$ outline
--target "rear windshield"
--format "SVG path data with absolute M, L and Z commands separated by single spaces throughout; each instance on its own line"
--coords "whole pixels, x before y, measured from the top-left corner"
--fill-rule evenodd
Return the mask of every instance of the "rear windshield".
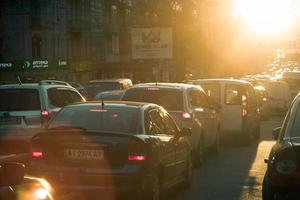
M 97 106 L 86 106 L 66 107 L 61 110 L 55 117 L 51 122 L 48 128 L 57 128 L 66 126 L 82 128 L 88 131 L 113 132 L 129 134 L 136 134 L 138 114 L 138 109 L 129 107 L 110 107 L 101 109 L 101 105 Z
M 216 101 L 217 102 L 220 103 L 220 86 L 219 84 L 205 83 L 200 83 L 201 87 L 205 90 L 206 94 Z
M 121 89 L 120 87 L 120 83 L 116 82 L 100 82 L 98 83 L 91 83 L 87 85 L 86 89 L 89 97 L 95 97 L 96 95 L 97 94 L 101 92 L 113 90 L 117 90 Z
M 225 104 L 230 105 L 241 105 L 242 103 L 242 97 L 243 91 L 241 86 L 240 85 L 232 84 L 227 84 L 225 88 Z
M 136 89 L 130 89 L 126 91 L 122 99 L 122 100 L 127 101 L 136 101 L 141 102 L 154 103 L 159 105 L 165 108 L 166 110 L 171 111 L 179 111 L 183 110 L 183 98 L 182 91 L 174 89 L 170 89 L 150 88 L 140 88 Z
M 23 111 L 36 110 L 40 110 L 41 108 L 40 102 L 39 93 L 37 89 L 0 89 L 0 111 Z

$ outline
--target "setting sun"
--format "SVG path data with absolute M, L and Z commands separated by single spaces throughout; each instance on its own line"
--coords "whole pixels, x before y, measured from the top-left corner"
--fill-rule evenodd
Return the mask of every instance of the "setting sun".
M 253 31 L 258 33 L 267 34 L 275 34 L 283 32 L 288 30 L 292 25 L 298 14 L 297 11 L 299 7 L 299 1 L 295 0 L 236 0 L 235 3 L 233 14 L 235 18 L 241 17 L 245 22 L 248 28 Z

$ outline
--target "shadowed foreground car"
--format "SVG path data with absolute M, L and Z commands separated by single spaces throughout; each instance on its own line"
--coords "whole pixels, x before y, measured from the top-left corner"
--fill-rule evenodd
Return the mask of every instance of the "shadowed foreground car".
M 25 167 L 23 164 L 15 163 L 0 163 L 0 199 L 3 200 L 49 200 L 53 199 L 51 195 L 51 188 L 47 181 L 43 179 L 33 177 L 25 176 L 24 178 Z
M 282 127 L 279 127 L 273 130 L 274 138 L 278 140 L 273 147 L 270 153 L 269 157 L 266 161 L 268 165 L 267 171 L 264 178 L 263 187 L 263 200 L 291 199 L 300 199 L 300 110 L 299 106 L 300 102 L 300 96 L 298 95 L 295 99 L 285 119 Z
M 89 193 L 94 198 L 103 193 L 113 199 L 124 194 L 141 198 L 151 199 L 160 199 L 163 190 L 182 182 L 187 186 L 191 183 L 192 173 L 191 148 L 186 137 L 192 133 L 188 128 L 180 130 L 167 112 L 161 107 L 155 104 L 127 102 L 88 102 L 64 107 L 53 119 L 50 123 L 47 130 L 36 135 L 32 140 L 31 158 L 32 156 L 31 173 L 47 178 L 53 187 L 57 194 L 77 193 L 81 195 L 87 195 L 85 199 L 90 199 Z

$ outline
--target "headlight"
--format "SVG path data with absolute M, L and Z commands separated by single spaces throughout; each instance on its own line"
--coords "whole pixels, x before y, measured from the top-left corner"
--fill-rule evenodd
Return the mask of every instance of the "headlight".
M 281 174 L 288 175 L 289 175 L 296 171 L 297 167 L 296 163 L 294 161 L 290 160 L 281 160 L 277 162 L 275 167 L 277 172 Z
M 38 200 L 44 200 L 48 198 L 48 192 L 47 190 L 43 188 L 40 188 L 36 190 L 34 194 L 35 199 Z

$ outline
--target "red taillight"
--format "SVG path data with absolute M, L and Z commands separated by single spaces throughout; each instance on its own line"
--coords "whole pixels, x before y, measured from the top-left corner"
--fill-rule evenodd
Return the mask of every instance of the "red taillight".
M 248 114 L 248 112 L 246 108 L 242 108 L 242 114 L 241 112 L 242 117 L 246 117 Z
M 49 111 L 46 109 L 42 110 L 41 111 L 41 116 L 43 119 L 48 118 L 49 114 Z
M 32 158 L 42 158 L 43 156 L 43 152 L 39 151 L 31 151 L 30 153 Z
M 182 114 L 182 118 L 185 120 L 190 120 L 192 118 L 191 114 L 187 112 L 183 112 Z
M 146 159 L 144 155 L 128 155 L 128 161 L 145 161 Z
M 242 105 L 241 116 L 243 117 L 247 117 L 248 113 L 247 98 L 247 96 L 246 95 L 242 95 Z
M 127 160 L 130 161 L 145 161 L 146 159 L 144 148 L 142 143 L 134 141 L 135 142 L 130 143 L 128 147 L 128 153 Z

